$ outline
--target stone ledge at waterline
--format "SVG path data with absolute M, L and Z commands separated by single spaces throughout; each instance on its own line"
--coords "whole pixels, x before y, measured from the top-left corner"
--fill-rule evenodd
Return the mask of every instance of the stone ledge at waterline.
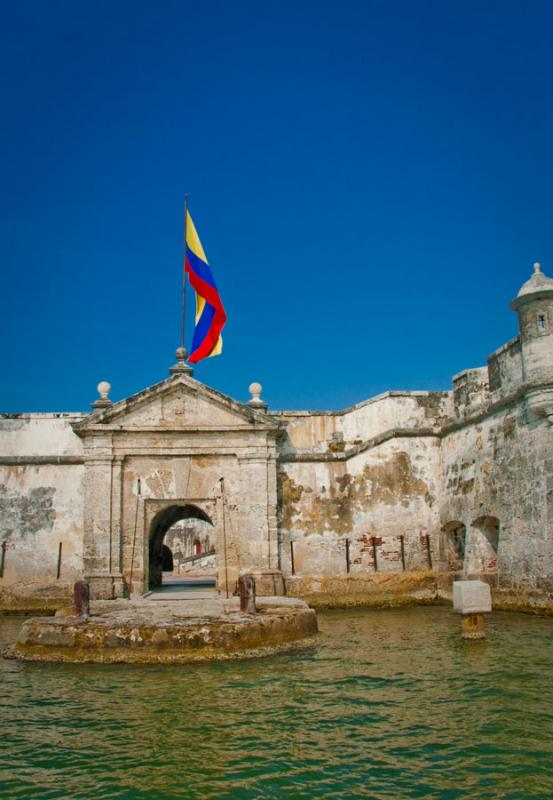
M 300 597 L 316 608 L 383 607 L 392 607 L 410 604 L 426 604 L 441 602 L 439 587 L 440 575 L 432 570 L 419 571 L 362 573 L 354 573 L 347 575 L 311 575 L 290 577 L 286 578 L 286 589 L 289 596 Z
M 29 619 L 22 626 L 18 640 L 13 648 L 3 655 L 27 661 L 105 663 L 142 663 L 171 664 L 261 656 L 287 650 L 294 646 L 308 644 L 318 631 L 316 613 L 304 601 L 283 597 L 260 598 L 256 599 L 257 615 L 240 613 L 238 598 L 177 601 L 113 601 L 92 603 L 91 616 L 85 620 L 64 614 L 51 618 Z
M 553 616 L 553 581 L 545 579 L 534 579 L 532 583 L 520 582 L 512 584 L 504 583 L 498 584 L 497 576 L 482 574 L 469 576 L 469 580 L 476 579 L 484 581 L 490 585 L 493 610 L 513 611 L 542 616 Z M 452 584 L 454 580 L 461 580 L 463 576 L 455 573 L 443 573 L 438 575 L 438 602 L 449 604 L 453 602 Z
M 0 587 L 0 614 L 7 615 L 52 615 L 59 609 L 65 607 L 72 607 L 73 597 L 73 583 L 62 583 L 58 584 L 46 583 L 40 583 L 36 581 L 23 581 L 13 584 L 8 587 Z
M 452 604 L 452 582 L 461 577 L 457 572 L 419 571 L 362 573 L 337 576 L 313 575 L 286 577 L 287 596 L 302 598 L 314 609 L 360 607 L 387 608 L 408 605 Z M 553 617 L 553 580 L 536 579 L 531 583 L 499 584 L 496 575 L 477 574 L 468 577 L 485 581 L 490 584 L 493 608 Z

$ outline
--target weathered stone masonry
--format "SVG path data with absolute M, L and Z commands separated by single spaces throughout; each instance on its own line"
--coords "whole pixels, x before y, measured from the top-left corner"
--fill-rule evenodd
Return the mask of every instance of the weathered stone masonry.
M 119 403 L 100 402 L 92 414 L 41 414 L 3 415 L 0 419 L 0 541 L 3 563 L 0 591 L 5 606 L 22 598 L 31 605 L 59 595 L 82 575 L 90 579 L 96 596 L 115 597 L 144 590 L 159 579 L 159 553 L 166 531 L 179 519 L 203 519 L 213 527 L 219 590 L 232 590 L 240 573 L 253 571 L 267 592 L 279 590 L 282 572 L 289 592 L 338 604 L 389 591 L 429 598 L 457 572 L 483 576 L 493 584 L 497 600 L 512 606 L 552 608 L 553 567 L 553 282 L 537 268 L 511 305 L 519 319 L 519 335 L 491 355 L 486 366 L 455 375 L 451 392 L 389 392 L 341 412 L 268 412 L 259 400 L 239 404 L 178 371 L 165 381 Z

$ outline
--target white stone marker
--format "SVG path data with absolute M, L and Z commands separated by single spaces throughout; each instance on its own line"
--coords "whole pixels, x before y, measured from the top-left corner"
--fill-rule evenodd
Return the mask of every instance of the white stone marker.
M 477 580 L 468 580 L 464 581 L 453 581 L 453 611 L 462 615 L 462 637 L 468 639 L 481 639 L 485 638 L 484 614 L 492 612 L 491 593 L 490 586 L 485 582 Z

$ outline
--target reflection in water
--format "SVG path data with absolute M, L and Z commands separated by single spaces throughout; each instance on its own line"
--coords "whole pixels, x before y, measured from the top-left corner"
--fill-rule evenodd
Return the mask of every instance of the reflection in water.
M 138 798 L 357 798 L 547 798 L 553 796 L 553 685 L 551 678 L 553 620 L 496 612 L 488 621 L 486 642 L 462 642 L 459 619 L 446 608 L 414 608 L 402 610 L 329 612 L 320 614 L 321 642 L 315 650 L 252 661 L 173 667 L 25 664 L 0 660 L 2 691 L 0 715 L 0 798 L 121 798 L 127 800 Z M 3 618 L 0 622 L 2 644 L 14 640 L 21 620 Z

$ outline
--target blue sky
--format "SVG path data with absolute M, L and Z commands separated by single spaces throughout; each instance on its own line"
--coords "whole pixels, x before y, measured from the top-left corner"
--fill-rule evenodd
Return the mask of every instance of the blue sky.
M 114 401 L 165 378 L 179 340 L 184 192 L 228 312 L 223 355 L 199 363 L 194 376 L 237 399 L 246 400 L 248 383 L 260 380 L 271 408 L 341 408 L 388 389 L 448 389 L 454 372 L 483 364 L 487 355 L 518 332 L 508 304 L 537 261 L 553 276 L 552 199 L 553 171 L 553 5 L 549 2 L 412 2 L 402 1 L 286 2 L 63 2 L 3 3 L 0 31 L 1 114 L 0 201 L 1 316 L 3 361 L 0 412 L 87 410 L 99 380 L 110 380 Z M 189 291 L 187 345 L 191 342 L 192 295 Z

